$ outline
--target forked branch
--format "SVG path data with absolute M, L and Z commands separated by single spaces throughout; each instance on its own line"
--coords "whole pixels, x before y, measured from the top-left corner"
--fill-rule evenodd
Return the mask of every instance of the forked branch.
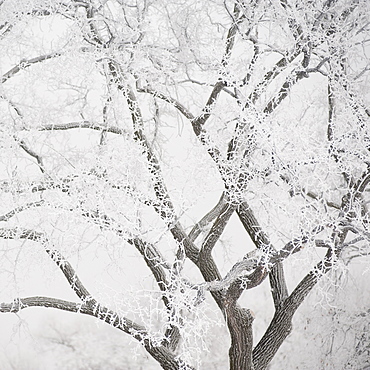
M 91 316 L 103 321 L 108 324 L 128 334 L 140 342 L 144 347 L 152 356 L 155 360 L 159 362 L 163 369 L 170 370 L 178 370 L 183 368 L 176 356 L 168 349 L 162 345 L 154 346 L 150 340 L 150 336 L 146 329 L 142 326 L 125 317 L 121 316 L 117 313 L 98 303 L 94 300 L 86 303 L 78 303 L 47 297 L 34 296 L 36 297 L 18 298 L 10 303 L 0 303 L 0 313 L 16 313 L 23 309 L 31 307 L 37 307 L 52 308 Z M 191 366 L 187 365 L 185 369 L 193 369 Z
M 290 295 L 275 312 L 274 316 L 268 328 L 262 338 L 253 350 L 253 360 L 254 370 L 261 370 L 266 368 L 286 338 L 290 333 L 292 329 L 292 318 L 298 308 L 303 301 L 320 279 L 323 276 L 329 271 L 330 271 L 334 264 L 335 255 L 331 249 L 329 249 L 324 259 L 315 266 L 301 281 Z
M 48 248 L 49 241 L 43 233 L 28 229 L 20 228 L 0 228 L 0 237 L 6 239 L 24 239 L 41 243 L 50 257 L 60 269 L 67 280 L 70 286 L 77 296 L 81 299 L 82 303 L 77 303 L 46 297 L 38 297 L 18 298 L 12 303 L 2 303 L 0 306 L 0 312 L 4 313 L 9 312 L 15 313 L 24 308 L 37 306 L 39 307 L 54 308 L 67 311 L 85 314 L 95 317 L 130 335 L 141 343 L 154 359 L 158 361 L 164 369 L 173 370 L 179 370 L 181 366 L 175 355 L 169 349 L 162 345 L 157 346 L 153 346 L 150 335 L 144 327 L 127 318 L 120 316 L 117 312 L 113 311 L 102 305 L 95 299 L 92 296 L 81 281 L 70 263 L 57 250 Z M 188 366 L 189 370 L 192 367 Z
M 276 250 L 269 240 L 267 234 L 263 231 L 256 218 L 252 210 L 246 202 L 244 202 L 238 207 L 237 212 L 240 219 L 245 229 L 256 246 L 260 251 L 268 256 L 266 260 L 267 261 L 278 252 Z M 275 307 L 276 308 L 280 307 L 288 295 L 288 292 L 284 274 L 282 262 L 277 262 L 274 266 L 269 274 L 271 290 L 273 296 Z

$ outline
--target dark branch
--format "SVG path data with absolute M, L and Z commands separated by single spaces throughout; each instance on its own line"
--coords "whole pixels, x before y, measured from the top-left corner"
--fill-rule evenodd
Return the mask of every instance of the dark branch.
M 332 250 L 330 249 L 327 253 L 326 257 L 301 281 L 292 293 L 275 312 L 274 316 L 268 328 L 262 338 L 253 351 L 253 362 L 255 370 L 261 370 L 266 368 L 286 338 L 290 333 L 292 329 L 292 318 L 297 309 L 322 276 L 328 272 L 333 267 L 333 259 Z
M 227 224 L 230 218 L 234 212 L 236 207 L 226 202 L 223 206 L 219 215 L 213 225 L 211 229 L 205 239 L 202 245 L 199 256 L 199 260 L 203 258 L 207 258 L 211 254 L 212 250 L 216 243 L 219 239 Z
M 196 223 L 192 229 L 189 234 L 189 239 L 193 242 L 194 242 L 206 226 L 211 222 L 217 217 L 219 216 L 222 210 L 225 203 L 225 193 L 223 193 L 220 198 L 217 204 L 197 223 Z
M 10 211 L 4 215 L 0 216 L 0 221 L 7 221 L 19 213 L 29 209 L 43 205 L 46 202 L 43 200 L 39 200 L 41 201 L 31 202 L 27 203 L 14 209 Z
M 73 129 L 86 128 L 95 130 L 100 131 L 104 131 L 120 135 L 126 135 L 129 133 L 123 129 L 113 126 L 107 126 L 102 124 L 89 122 L 90 121 L 83 121 L 77 122 L 79 121 L 75 122 L 71 122 L 63 124 L 51 124 L 42 126 L 38 128 L 36 128 L 40 131 L 66 130 Z
M 38 165 L 42 173 L 45 173 L 45 169 L 44 165 L 43 158 L 27 145 L 24 141 L 25 140 L 17 140 L 17 141 L 19 145 L 25 152 L 31 156 L 36 159 Z
M 191 121 L 194 120 L 195 116 L 185 107 L 179 102 L 175 99 L 171 97 L 157 91 L 147 86 L 145 87 L 137 87 L 137 91 L 140 92 L 144 93 L 148 93 L 168 103 L 177 109 L 182 115 Z
M 265 114 L 269 114 L 273 112 L 286 97 L 288 96 L 291 89 L 297 82 L 304 78 L 305 78 L 309 77 L 306 71 L 294 71 L 290 76 L 289 75 L 279 91 L 269 102 L 266 106 L 263 111 Z
M 270 242 L 268 237 L 259 224 L 253 212 L 247 203 L 243 202 L 237 209 L 238 216 L 251 239 L 259 250 L 260 250 L 267 255 L 266 261 L 270 261 L 268 260 L 277 253 L 276 250 Z M 271 291 L 274 300 L 275 308 L 280 307 L 288 295 L 288 292 L 283 270 L 283 266 L 281 262 L 277 262 L 274 266 L 269 274 L 270 279 Z
M 43 61 L 58 57 L 62 55 L 60 52 L 56 52 L 52 53 L 43 55 L 33 58 L 29 59 L 25 59 L 21 61 L 2 76 L 0 80 L 2 84 L 19 72 L 26 69 L 32 65 L 35 64 L 39 63 Z
M 92 296 L 79 279 L 75 271 L 69 262 L 63 258 L 59 251 L 47 248 L 48 241 L 43 233 L 32 230 L 18 228 L 8 229 L 2 228 L 0 231 L 0 237 L 7 239 L 25 239 L 37 242 L 41 242 L 44 246 L 47 253 L 60 269 L 64 275 L 72 289 L 81 300 L 83 304 L 74 303 L 51 298 L 41 297 L 34 297 L 16 300 L 13 304 L 1 304 L 0 308 L 0 312 L 17 312 L 21 309 L 34 306 L 51 307 L 73 312 L 77 312 L 90 315 L 98 318 L 130 335 L 142 343 L 147 351 L 160 363 L 163 368 L 171 370 L 180 369 L 179 362 L 175 359 L 175 355 L 164 346 L 158 346 L 154 347 L 151 343 L 150 337 L 145 328 L 124 317 L 120 317 L 117 313 L 101 305 Z
M 69 262 L 61 255 L 59 251 L 54 249 L 50 249 L 48 246 L 50 243 L 47 238 L 43 233 L 28 229 L 20 228 L 0 228 L 0 237 L 7 239 L 24 239 L 29 240 L 35 242 L 40 242 L 44 246 L 45 250 L 50 257 L 56 264 L 60 269 L 67 280 L 69 284 L 72 289 L 76 294 L 83 302 L 87 302 L 92 299 L 91 295 L 82 283 L 78 277 L 75 271 Z

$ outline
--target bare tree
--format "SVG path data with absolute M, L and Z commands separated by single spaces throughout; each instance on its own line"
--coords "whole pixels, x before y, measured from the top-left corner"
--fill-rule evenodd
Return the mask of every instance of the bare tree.
M 186 350 L 187 331 L 198 332 L 191 324 L 192 312 L 201 312 L 205 300 L 213 299 L 224 317 L 230 336 L 229 369 L 266 369 L 292 329 L 292 319 L 298 308 L 323 276 L 355 258 L 369 254 L 369 224 L 370 144 L 368 96 L 369 4 L 368 0 L 280 1 L 255 0 L 153 1 L 149 0 L 23 1 L 1 0 L 1 135 L 2 247 L 3 273 L 8 275 L 9 263 L 16 266 L 19 257 L 29 249 L 41 248 L 59 270 L 78 299 L 71 301 L 45 296 L 26 296 L 0 305 L 0 313 L 15 313 L 29 307 L 49 307 L 95 317 L 135 338 L 164 369 L 195 368 L 192 352 Z M 105 304 L 103 294 L 87 284 L 72 261 L 85 246 L 107 255 L 116 265 L 135 249 L 148 268 L 157 288 L 145 293 L 148 300 L 160 299 L 164 308 L 149 314 L 157 324 L 125 309 L 127 301 Z M 259 343 L 253 342 L 253 313 L 238 303 L 243 292 L 257 288 L 268 277 L 275 312 Z M 295 256 L 310 250 L 316 251 L 319 258 L 290 292 L 284 278 L 284 265 Z M 232 219 L 245 229 L 235 245 L 226 241 L 226 251 L 236 251 L 243 256 L 225 270 L 215 251 Z M 219 191 L 217 204 L 194 221 L 193 208 L 208 191 Z

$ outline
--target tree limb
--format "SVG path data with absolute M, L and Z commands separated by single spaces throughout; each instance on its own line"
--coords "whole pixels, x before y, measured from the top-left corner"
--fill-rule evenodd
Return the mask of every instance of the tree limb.
M 42 131 L 66 130 L 78 128 L 87 128 L 99 131 L 104 131 L 120 135 L 128 135 L 127 131 L 118 127 L 112 126 L 108 126 L 103 124 L 86 121 L 75 121 L 77 122 L 72 122 L 61 124 L 51 124 L 42 126 L 37 128 L 37 130 Z
M 276 309 L 274 316 L 270 324 L 262 338 L 253 350 L 253 362 L 255 370 L 261 370 L 266 368 L 286 338 L 290 333 L 292 329 L 292 319 L 297 309 L 322 276 L 326 274 L 333 266 L 333 253 L 331 249 L 329 249 L 323 261 L 319 262 L 302 280 L 297 286 L 288 298 L 285 299 L 281 306 Z
M 19 228 L 0 228 L 0 237 L 6 239 L 23 239 L 30 240 L 36 242 L 40 242 L 44 246 L 45 250 L 49 256 L 55 263 L 60 269 L 67 280 L 70 286 L 75 293 L 83 302 L 87 302 L 92 299 L 91 295 L 82 283 L 78 277 L 75 271 L 71 265 L 61 254 L 58 250 L 52 249 L 48 247 L 49 242 L 45 234 L 31 229 Z
M 1 216 L 0 217 L 0 221 L 7 221 L 11 218 L 15 216 L 17 214 L 26 210 L 43 205 L 46 202 L 43 200 L 39 200 L 41 201 L 30 202 L 23 205 L 15 208 L 12 210 Z
M 199 263 L 202 258 L 206 258 L 211 254 L 212 250 L 216 243 L 219 239 L 227 224 L 230 218 L 234 212 L 237 207 L 226 202 L 223 206 L 219 215 L 215 221 L 213 225 L 205 239 L 201 247 L 199 255 Z
M 45 173 L 45 168 L 43 158 L 27 145 L 24 141 L 25 140 L 18 140 L 16 137 L 16 140 L 21 148 L 28 154 L 34 158 L 36 159 L 38 166 L 39 167 L 41 172 L 44 173 Z
M 60 269 L 74 292 L 81 299 L 82 304 L 64 301 L 52 298 L 40 297 L 34 297 L 16 300 L 13 304 L 1 304 L 0 308 L 0 312 L 16 312 L 23 308 L 34 306 L 51 307 L 74 312 L 78 312 L 94 316 L 119 329 L 130 335 L 143 344 L 145 348 L 161 365 L 165 369 L 174 370 L 180 369 L 180 365 L 173 353 L 163 346 L 153 346 L 148 333 L 145 328 L 124 317 L 121 318 L 117 313 L 101 305 L 92 296 L 82 283 L 70 263 L 57 250 L 49 249 L 46 245 L 48 241 L 46 237 L 43 233 L 32 230 L 19 228 L 0 228 L 0 237 L 7 239 L 25 239 L 42 243 L 47 253 Z
M 244 227 L 257 248 L 267 255 L 267 261 L 274 255 L 276 254 L 276 250 L 270 242 L 267 236 L 260 226 L 253 212 L 247 203 L 243 202 L 237 209 L 237 213 Z M 288 296 L 288 292 L 284 275 L 283 266 L 281 262 L 277 262 L 274 266 L 269 274 L 271 290 L 272 295 L 274 300 L 275 308 L 281 307 L 280 306 Z
M 42 55 L 34 58 L 21 60 L 17 65 L 12 68 L 7 72 L 3 75 L 2 75 L 0 79 L 1 83 L 4 83 L 19 72 L 26 69 L 32 65 L 35 64 L 39 63 L 46 60 L 61 56 L 63 54 L 60 52 L 54 52 L 48 54 Z
M 189 239 L 193 242 L 195 241 L 205 227 L 217 217 L 219 216 L 222 210 L 225 203 L 225 193 L 223 192 L 218 202 L 200 221 L 195 224 L 189 234 Z
M 158 98 L 168 103 L 174 107 L 185 117 L 191 121 L 195 119 L 195 116 L 183 105 L 178 101 L 170 96 L 168 96 L 149 87 L 150 86 L 142 87 L 137 86 L 137 91 L 143 93 L 148 93 L 152 95 L 156 98 Z
M 150 339 L 150 335 L 144 327 L 125 317 L 120 316 L 119 314 L 101 305 L 95 300 L 89 302 L 79 303 L 72 302 L 48 297 L 35 296 L 35 297 L 20 298 L 16 299 L 11 303 L 0 303 L 0 313 L 16 313 L 23 309 L 31 307 L 36 307 L 53 308 L 66 311 L 83 314 L 95 317 L 120 330 L 131 336 L 141 343 L 154 359 L 159 362 L 163 369 L 170 370 L 178 370 L 183 369 L 176 355 L 162 345 L 154 345 Z M 188 365 L 185 369 L 194 369 Z

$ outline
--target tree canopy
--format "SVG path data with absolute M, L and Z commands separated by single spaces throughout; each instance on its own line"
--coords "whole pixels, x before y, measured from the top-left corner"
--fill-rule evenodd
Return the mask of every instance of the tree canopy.
M 369 246 L 370 157 L 369 92 L 369 1 L 361 0 L 292 1 L 242 0 L 163 1 L 145 0 L 20 1 L 4 0 L 0 2 L 1 85 L 0 104 L 1 275 L 0 313 L 16 313 L 28 307 L 47 307 L 95 317 L 136 339 L 164 370 L 202 368 L 199 353 L 207 343 L 209 305 L 215 304 L 230 334 L 229 369 L 266 369 L 292 330 L 293 315 L 324 275 L 333 287 L 342 285 L 342 276 L 358 258 L 368 262 Z M 241 297 L 268 284 L 272 299 L 264 303 L 273 313 L 261 338 L 254 339 L 253 324 L 259 317 Z M 347 366 L 364 366 L 368 353 L 362 331 L 355 326 L 356 355 Z M 34 270 L 43 270 L 43 284 L 50 285 L 53 295 L 42 295 L 40 286 L 25 288 Z M 56 276 L 63 276 L 74 297 L 66 298 L 51 288 Z M 285 278 L 284 268 L 296 269 L 298 279 Z M 355 317 L 369 317 L 370 312 L 359 307 Z

